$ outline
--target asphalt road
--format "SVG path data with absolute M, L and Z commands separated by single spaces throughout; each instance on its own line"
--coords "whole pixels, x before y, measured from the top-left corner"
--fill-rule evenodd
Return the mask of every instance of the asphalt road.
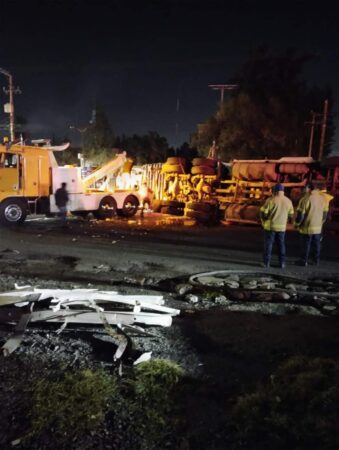
M 10 249 L 20 253 L 21 257 L 27 260 L 44 260 L 53 273 L 55 258 L 68 257 L 76 259 L 83 270 L 91 271 L 92 267 L 109 266 L 114 270 L 126 272 L 141 272 L 148 276 L 156 274 L 166 276 L 176 276 L 208 271 L 232 269 L 248 269 L 255 270 L 260 268 L 262 258 L 263 236 L 260 227 L 234 224 L 211 227 L 194 226 L 179 219 L 149 213 L 143 218 L 137 217 L 130 220 L 120 219 L 103 222 L 69 219 L 67 228 L 63 228 L 57 220 L 40 217 L 27 220 L 24 225 L 16 228 L 0 228 L 0 252 Z M 339 235 L 329 231 L 324 234 L 321 265 L 316 271 L 326 273 L 339 273 Z M 287 272 L 314 272 L 316 267 L 303 268 L 295 265 L 299 255 L 300 244 L 298 232 L 288 230 L 286 239 L 287 245 Z M 278 263 L 274 257 L 273 266 Z

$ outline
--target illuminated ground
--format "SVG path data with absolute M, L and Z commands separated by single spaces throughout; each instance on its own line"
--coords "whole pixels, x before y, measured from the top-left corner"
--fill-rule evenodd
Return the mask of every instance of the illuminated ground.
M 231 225 L 215 227 L 193 226 L 178 219 L 157 215 L 149 215 L 142 219 L 138 217 L 128 220 L 117 219 L 105 222 L 70 220 L 67 228 L 62 228 L 56 219 L 36 218 L 15 229 L 1 229 L 0 248 L 1 290 L 13 288 L 14 282 L 39 284 L 39 279 L 44 287 L 79 286 L 100 283 L 108 289 L 114 284 L 128 294 L 136 286 L 151 290 L 153 280 L 167 280 L 171 289 L 179 278 L 192 273 L 231 269 L 256 271 L 261 263 L 262 233 L 260 227 Z M 240 448 L 226 427 L 229 412 L 236 396 L 253 390 L 257 383 L 266 381 L 281 362 L 293 355 L 329 357 L 339 360 L 338 315 L 319 317 L 291 315 L 273 316 L 258 313 L 230 312 L 217 308 L 196 310 L 187 303 L 187 311 L 175 320 L 175 326 L 169 330 L 175 343 L 172 350 L 183 349 L 183 358 L 193 366 L 198 365 L 203 377 L 193 384 L 194 388 L 183 401 L 183 411 L 186 420 L 185 429 L 189 449 L 229 448 L 233 450 Z M 288 256 L 286 274 L 303 276 L 315 275 L 319 278 L 339 273 L 339 234 L 325 232 L 322 263 L 318 269 L 313 266 L 306 268 L 297 266 L 299 236 L 293 230 L 287 234 Z M 0 415 L 2 423 L 12 419 L 11 413 L 20 421 L 20 413 L 17 409 L 15 395 L 7 394 L 15 382 L 6 380 L 10 372 L 13 380 L 27 376 L 32 368 L 22 363 L 22 353 L 0 360 L 2 384 L 0 381 L 1 403 L 9 405 Z M 46 367 L 57 354 L 46 345 L 42 348 L 37 341 L 33 348 L 27 347 L 28 361 L 37 352 L 43 356 L 46 348 Z M 109 448 L 111 436 L 99 434 L 93 436 L 88 448 Z M 12 427 L 10 435 L 0 431 L 0 442 L 10 446 L 9 442 L 19 436 L 20 428 Z M 252 450 L 259 450 L 254 441 L 249 446 L 240 447 Z M 75 334 L 76 344 L 81 350 L 85 346 Z M 190 348 L 194 357 L 187 353 L 184 343 Z M 81 363 L 88 364 L 88 354 Z M 28 450 L 23 445 L 16 448 Z

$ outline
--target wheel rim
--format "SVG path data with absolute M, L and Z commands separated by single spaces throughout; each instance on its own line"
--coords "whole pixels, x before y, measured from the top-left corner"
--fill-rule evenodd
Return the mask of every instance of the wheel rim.
M 136 205 L 130 202 L 129 202 L 125 204 L 124 208 L 127 212 L 131 212 L 131 211 L 135 210 L 136 206 Z
M 101 215 L 105 217 L 110 218 L 114 216 L 115 209 L 114 204 L 107 201 L 100 205 L 100 209 Z
M 22 216 L 22 210 L 19 205 L 15 204 L 9 204 L 5 209 L 4 214 L 7 221 L 12 222 L 16 222 L 20 220 Z
M 123 209 L 126 214 L 131 214 L 135 212 L 138 207 L 138 206 L 135 201 L 130 200 L 126 200 L 124 204 Z

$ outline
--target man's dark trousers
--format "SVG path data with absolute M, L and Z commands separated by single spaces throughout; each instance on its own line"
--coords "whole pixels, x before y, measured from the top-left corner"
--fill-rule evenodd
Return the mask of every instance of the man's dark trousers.
M 307 264 L 310 253 L 312 247 L 313 247 L 314 253 L 314 259 L 316 263 L 319 263 L 320 258 L 321 238 L 321 234 L 302 234 L 303 254 L 303 262 Z
M 278 251 L 279 261 L 280 265 L 284 265 L 285 263 L 286 248 L 285 245 L 285 232 L 268 231 L 266 229 L 264 232 L 264 265 L 270 265 L 273 244 L 276 240 Z

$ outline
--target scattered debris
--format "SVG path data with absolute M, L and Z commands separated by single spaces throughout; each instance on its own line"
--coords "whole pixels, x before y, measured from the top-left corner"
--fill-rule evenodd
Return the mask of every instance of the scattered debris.
M 137 365 L 143 362 L 145 362 L 151 359 L 152 352 L 146 352 L 142 354 L 133 364 L 133 365 Z
M 335 277 L 324 280 L 315 279 L 303 280 L 289 276 L 264 271 L 260 272 L 224 270 L 197 274 L 190 277 L 189 282 L 195 289 L 199 289 L 205 292 L 208 288 L 221 294 L 214 297 L 214 303 L 233 311 L 254 311 L 272 314 L 285 314 L 294 313 L 314 315 L 334 315 L 339 313 L 339 278 Z
M 192 291 L 192 285 L 187 283 L 186 284 L 182 283 L 183 284 L 179 284 L 175 286 L 176 292 L 180 295 L 184 295 L 189 292 Z
M 70 323 L 82 324 L 103 325 L 108 335 L 114 339 L 118 347 L 114 355 L 114 361 L 120 360 L 125 351 L 130 339 L 125 332 L 132 330 L 137 333 L 146 333 L 134 324 L 142 324 L 148 326 L 170 327 L 172 323 L 172 317 L 180 314 L 180 310 L 164 306 L 163 296 L 137 295 L 120 295 L 114 291 L 100 291 L 96 289 L 42 289 L 16 286 L 17 290 L 0 294 L 0 306 L 11 306 L 30 307 L 30 312 L 24 311 L 20 315 L 11 313 L 19 310 L 14 309 L 13 311 L 3 310 L 0 319 L 4 323 L 13 323 L 13 320 L 17 320 L 14 333 L 5 343 L 2 348 L 4 356 L 8 356 L 19 347 L 23 339 L 28 323 L 42 322 L 62 324 L 57 331 L 59 335 Z M 44 309 L 39 309 L 40 304 L 44 304 Z M 113 310 L 109 308 L 113 306 L 119 309 Z M 111 325 L 117 326 L 115 331 Z M 38 309 L 33 312 L 35 305 Z M 127 310 L 120 308 L 131 307 Z M 99 305 L 105 305 L 106 309 Z M 48 302 L 46 310 L 46 301 Z
M 195 304 L 199 302 L 199 297 L 197 295 L 189 294 L 184 298 L 190 303 L 193 304 Z

